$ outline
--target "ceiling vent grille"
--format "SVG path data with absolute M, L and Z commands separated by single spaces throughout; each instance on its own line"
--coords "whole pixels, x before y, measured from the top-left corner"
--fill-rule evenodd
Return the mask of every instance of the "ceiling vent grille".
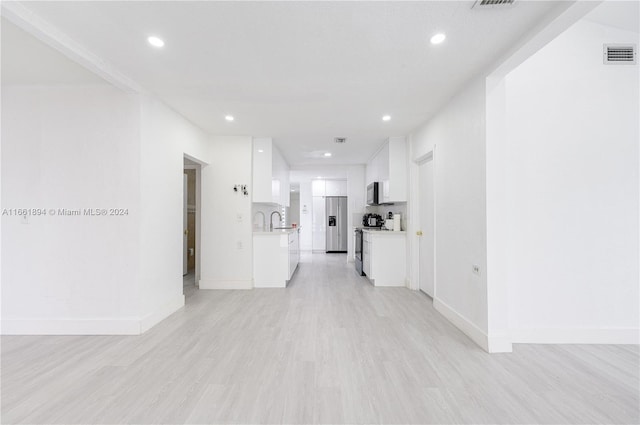
M 605 44 L 603 51 L 604 60 L 604 64 L 630 64 L 632 65 L 637 63 L 636 50 L 636 45 L 607 44 Z
M 512 6 L 515 0 L 477 0 L 471 8 L 490 8 L 505 7 Z
M 334 139 L 335 143 L 342 144 L 346 143 L 347 139 L 345 138 L 337 137 Z

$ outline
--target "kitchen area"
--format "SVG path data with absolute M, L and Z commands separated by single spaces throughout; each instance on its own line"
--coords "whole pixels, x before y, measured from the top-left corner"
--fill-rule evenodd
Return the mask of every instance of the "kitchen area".
M 406 204 L 407 192 L 406 143 L 404 138 L 390 138 L 380 148 L 366 165 L 301 169 L 291 170 L 271 138 L 254 139 L 253 154 L 252 226 L 253 230 L 253 271 L 255 288 L 286 288 L 300 265 L 301 253 L 306 261 L 312 261 L 315 255 L 344 255 L 344 261 L 353 265 L 354 273 L 365 278 L 374 286 L 406 286 L 407 265 Z

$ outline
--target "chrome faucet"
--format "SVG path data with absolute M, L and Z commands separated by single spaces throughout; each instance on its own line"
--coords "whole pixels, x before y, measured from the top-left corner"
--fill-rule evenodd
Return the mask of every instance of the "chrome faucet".
M 265 214 L 261 211 L 257 211 L 254 215 L 254 221 L 255 223 L 255 218 L 260 214 L 262 217 L 262 224 L 261 229 L 263 229 L 263 231 L 266 227 L 266 219 Z
M 273 215 L 276 214 L 277 214 L 279 218 L 279 222 L 283 221 L 282 220 L 282 217 L 279 211 L 273 211 L 270 216 L 270 231 L 273 231 Z

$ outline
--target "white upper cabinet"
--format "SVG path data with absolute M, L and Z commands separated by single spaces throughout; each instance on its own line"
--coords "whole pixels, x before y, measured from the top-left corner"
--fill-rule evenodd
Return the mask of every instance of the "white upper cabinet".
M 272 175 L 272 143 L 271 139 L 263 138 L 253 138 L 252 171 L 253 171 L 252 198 L 253 202 L 266 203 L 273 203 L 272 194 L 273 190 Z
M 405 138 L 395 137 L 389 139 L 369 162 L 366 171 L 367 184 L 374 182 L 379 182 L 379 203 L 407 202 L 407 151 Z
M 270 138 L 253 138 L 253 189 L 252 198 L 253 202 L 264 203 L 272 203 L 286 206 L 290 206 L 290 190 L 289 167 L 281 154 Z
M 347 180 L 325 180 L 325 190 L 326 196 L 347 196 Z
M 312 196 L 325 196 L 326 194 L 326 187 L 325 180 L 313 180 L 312 183 Z

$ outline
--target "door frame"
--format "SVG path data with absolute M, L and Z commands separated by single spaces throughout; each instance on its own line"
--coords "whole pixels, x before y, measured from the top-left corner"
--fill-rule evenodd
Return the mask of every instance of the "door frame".
M 420 190 L 419 167 L 425 163 L 431 161 L 433 169 L 433 179 L 432 183 L 434 227 L 433 232 L 434 237 L 433 244 L 434 259 L 433 270 L 433 298 L 435 301 L 437 294 L 437 190 L 437 179 L 436 168 L 437 164 L 436 145 L 433 145 L 432 149 L 414 159 L 410 163 L 410 183 L 411 198 L 412 202 L 410 207 L 411 215 L 413 218 L 410 228 L 410 242 L 411 262 L 410 267 L 412 271 L 409 288 L 420 291 L 420 236 L 417 235 L 417 231 L 421 230 L 420 219 L 420 208 L 419 203 Z
M 183 169 L 183 233 L 182 237 L 183 241 L 182 253 L 183 267 L 183 277 L 188 274 L 188 236 L 187 232 L 188 226 L 188 175 L 184 172 L 187 168 Z
M 195 165 L 187 164 L 183 164 L 183 169 L 194 169 L 196 172 L 196 197 L 195 238 L 195 244 L 196 248 L 195 257 L 195 282 L 197 287 L 200 279 L 201 273 L 201 205 L 202 181 L 201 177 L 202 169 L 206 164 L 196 158 L 184 153 L 182 157 L 196 163 Z

